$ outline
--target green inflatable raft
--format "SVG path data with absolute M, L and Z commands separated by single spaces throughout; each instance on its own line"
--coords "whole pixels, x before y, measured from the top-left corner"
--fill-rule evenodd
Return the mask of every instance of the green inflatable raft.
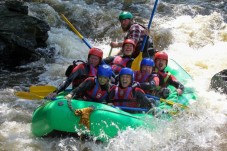
M 144 112 L 133 114 L 126 112 L 118 108 L 114 108 L 110 106 L 104 104 L 92 102 L 83 101 L 79 100 L 75 100 L 67 101 L 64 97 L 67 92 L 63 92 L 57 96 L 56 100 L 52 101 L 51 100 L 46 102 L 40 106 L 33 112 L 31 128 L 33 134 L 38 137 L 48 136 L 56 132 L 60 133 L 81 134 L 85 134 L 91 136 L 93 139 L 98 140 L 105 142 L 114 137 L 118 135 L 118 133 L 125 130 L 130 127 L 134 129 L 142 127 L 151 130 L 155 128 L 152 124 L 152 119 L 155 118 L 152 114 L 146 113 Z M 182 96 L 177 96 L 176 92 L 174 87 L 169 86 L 172 92 L 170 96 L 167 99 L 182 105 L 187 106 L 193 101 L 195 101 L 196 97 L 194 90 L 190 86 L 192 79 L 183 68 L 174 61 L 170 59 L 168 67 L 166 69 L 172 74 L 181 82 L 185 85 L 185 91 Z M 172 106 L 161 101 L 160 105 L 157 108 L 161 110 L 171 110 Z M 171 119 L 171 114 L 168 113 L 167 116 L 162 116 L 167 119 Z M 138 111 L 147 110 L 145 109 L 135 108 Z

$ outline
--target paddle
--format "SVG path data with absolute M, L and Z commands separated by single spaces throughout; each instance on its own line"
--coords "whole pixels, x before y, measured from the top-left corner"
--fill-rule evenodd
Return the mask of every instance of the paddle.
M 109 55 L 107 56 L 110 56 L 112 52 L 113 47 L 112 46 L 109 52 Z
M 44 99 L 44 97 L 42 96 L 37 95 L 33 93 L 27 92 L 16 92 L 15 95 L 20 98 L 24 99 L 33 100 L 37 100 Z
M 140 63 L 143 57 L 142 56 L 146 41 L 147 41 L 147 35 L 145 35 L 143 41 L 140 53 L 139 54 L 134 60 L 132 63 L 131 69 L 135 71 L 141 70 L 140 69 Z M 154 15 L 155 11 L 157 6 L 158 0 L 156 0 L 151 14 L 150 20 L 148 26 L 148 30 L 150 29 L 151 25 Z
M 159 101 L 164 102 L 170 105 L 176 105 L 180 107 L 185 109 L 189 109 L 190 108 L 186 106 L 179 103 L 168 100 L 154 96 L 147 94 L 146 95 L 148 98 L 152 98 L 156 100 L 161 100 Z
M 80 39 L 91 49 L 92 47 L 87 41 L 79 32 L 69 21 L 62 13 L 61 16 L 64 21 L 65 21 L 74 32 L 76 34 L 77 34 Z
M 56 90 L 56 87 L 49 85 L 46 85 L 42 86 L 32 86 L 29 88 L 30 92 L 35 93 L 37 95 L 41 96 L 45 96 L 52 92 Z
M 16 92 L 15 95 L 19 97 L 24 99 L 35 100 L 44 99 L 46 95 L 47 96 L 50 93 L 56 90 L 56 87 L 49 85 L 46 85 L 42 86 L 32 86 L 29 88 L 30 92 Z

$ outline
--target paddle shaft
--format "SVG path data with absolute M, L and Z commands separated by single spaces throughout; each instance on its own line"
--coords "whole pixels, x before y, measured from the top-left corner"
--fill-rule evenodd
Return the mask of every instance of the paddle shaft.
M 112 46 L 109 52 L 109 55 L 107 56 L 110 56 L 112 52 L 113 47 Z
M 147 97 L 152 98 L 157 100 L 161 100 L 159 101 L 164 102 L 171 105 L 177 105 L 185 109 L 188 109 L 188 107 L 179 103 L 168 100 L 154 96 L 147 94 L 146 95 Z
M 151 25 L 154 15 L 155 11 L 157 6 L 158 0 L 156 0 L 151 14 L 150 19 L 148 26 L 148 31 L 150 29 Z M 147 40 L 147 37 L 149 36 L 145 35 L 143 41 L 141 49 L 142 52 L 144 50 L 145 44 Z
M 62 13 L 61 16 L 63 19 L 70 27 L 74 32 L 74 34 L 75 32 L 78 36 L 88 47 L 89 48 L 91 49 L 92 47 L 87 41 L 84 37 L 83 39 L 83 37 L 80 33 L 69 21 Z

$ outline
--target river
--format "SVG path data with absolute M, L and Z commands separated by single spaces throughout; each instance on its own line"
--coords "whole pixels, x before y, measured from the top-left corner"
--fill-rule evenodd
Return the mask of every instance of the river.
M 77 139 L 71 137 L 63 138 L 37 138 L 33 136 L 30 129 L 32 113 L 44 100 L 34 100 L 34 101 L 17 98 L 13 93 L 18 90 L 25 91 L 32 85 L 41 85 L 48 84 L 56 86 L 62 82 L 65 78 L 64 73 L 67 67 L 73 60 L 80 59 L 86 60 L 88 48 L 70 29 L 61 19 L 59 14 L 63 13 L 92 45 L 100 48 L 104 50 L 105 56 L 107 56 L 110 50 L 109 41 L 120 41 L 123 35 L 117 18 L 121 10 L 130 10 L 134 15 L 136 21 L 147 25 L 154 2 L 154 0 L 118 0 L 72 0 L 68 1 L 64 0 L 30 0 L 27 4 L 29 8 L 29 15 L 39 18 L 48 22 L 51 28 L 47 42 L 49 47 L 54 47 L 56 51 L 53 58 L 45 58 L 27 65 L 18 67 L 13 71 L 1 70 L 0 77 L 0 151 L 17 151 L 21 150 L 32 151 L 64 151 L 68 150 L 77 151 L 85 150 L 100 151 L 130 151 L 180 151 L 184 150 L 189 151 L 223 151 L 227 150 L 227 95 L 220 93 L 210 89 L 210 80 L 215 73 L 227 68 L 227 0 L 160 0 L 152 23 L 151 34 L 154 40 L 155 47 L 159 50 L 164 50 L 190 74 L 194 80 L 193 86 L 196 90 L 198 97 L 195 103 L 191 104 L 189 110 L 173 118 L 173 121 L 169 122 L 162 121 L 157 119 L 154 124 L 158 124 L 159 128 L 151 132 L 141 129 L 134 130 L 129 129 L 121 133 L 115 138 L 111 139 L 109 143 L 105 144 L 96 144 L 93 142 L 82 143 Z

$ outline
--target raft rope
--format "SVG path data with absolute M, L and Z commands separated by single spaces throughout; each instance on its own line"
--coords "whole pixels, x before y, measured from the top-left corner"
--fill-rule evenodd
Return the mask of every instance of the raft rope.
M 67 99 L 67 103 L 70 110 L 74 113 L 74 110 L 71 103 L 71 99 Z

